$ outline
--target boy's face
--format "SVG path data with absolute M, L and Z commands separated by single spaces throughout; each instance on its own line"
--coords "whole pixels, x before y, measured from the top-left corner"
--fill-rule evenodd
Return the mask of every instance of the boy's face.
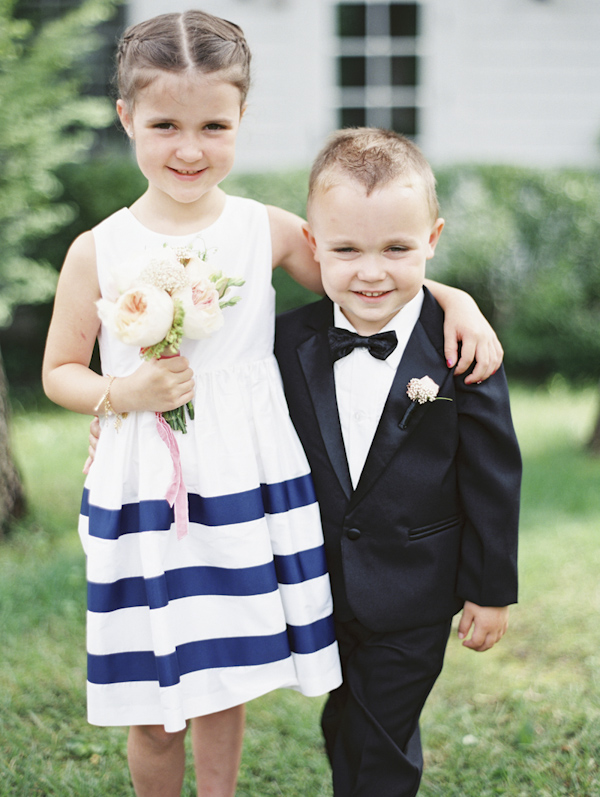
M 344 176 L 334 187 L 317 193 L 311 200 L 310 222 L 305 231 L 315 259 L 320 265 L 323 284 L 326 293 L 337 304 L 360 335 L 376 334 L 418 293 L 424 282 L 426 261 L 432 257 L 444 223 L 441 218 L 433 222 L 423 190 L 394 181 L 374 191 L 368 197 L 363 186 Z

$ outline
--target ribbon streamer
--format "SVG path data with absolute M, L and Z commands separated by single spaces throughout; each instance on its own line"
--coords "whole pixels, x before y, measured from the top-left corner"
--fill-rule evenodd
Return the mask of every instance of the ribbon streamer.
M 168 448 L 172 459 L 174 471 L 173 478 L 165 496 L 170 506 L 174 508 L 174 514 L 178 541 L 188 534 L 189 515 L 187 493 L 183 479 L 180 455 L 179 449 L 172 429 L 159 412 L 155 413 L 157 422 L 157 429 L 161 438 Z

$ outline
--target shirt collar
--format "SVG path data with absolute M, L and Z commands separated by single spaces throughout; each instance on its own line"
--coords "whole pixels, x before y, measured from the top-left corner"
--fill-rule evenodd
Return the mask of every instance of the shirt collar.
M 395 331 L 398 339 L 398 346 L 383 362 L 395 370 L 398 366 L 415 325 L 420 315 L 424 298 L 424 293 L 422 289 L 387 323 L 380 331 Z M 334 303 L 334 326 L 357 333 L 357 331 L 343 313 L 339 305 Z

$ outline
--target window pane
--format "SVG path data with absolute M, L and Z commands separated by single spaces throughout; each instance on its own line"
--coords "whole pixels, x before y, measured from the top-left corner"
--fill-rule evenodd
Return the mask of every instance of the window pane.
M 367 126 L 388 129 L 392 126 L 390 108 L 386 107 L 380 108 L 372 107 L 367 109 Z
M 360 127 L 365 126 L 366 123 L 365 108 L 342 108 L 339 115 L 340 121 L 340 127 Z
M 366 60 L 364 56 L 343 56 L 338 60 L 339 68 L 339 85 L 343 87 L 356 87 L 365 85 L 365 80 Z
M 409 136 L 413 136 L 416 134 L 417 126 L 417 109 L 410 107 L 404 107 L 400 108 L 392 108 L 392 126 L 395 131 Z
M 408 4 L 392 3 L 390 6 L 390 36 L 404 36 L 413 37 L 417 35 L 417 3 Z
M 342 3 L 338 5 L 338 35 L 342 37 L 363 37 L 366 35 L 365 10 L 365 4 L 346 4 Z
M 385 4 L 370 4 L 367 11 L 368 17 L 368 29 L 369 35 L 378 36 L 389 36 L 389 22 L 388 3 Z
M 369 58 L 368 63 L 368 85 L 373 86 L 390 86 L 390 59 L 387 57 L 381 57 L 377 56 Z
M 397 56 L 391 58 L 391 64 L 392 86 L 413 86 L 417 85 L 417 59 L 413 56 Z

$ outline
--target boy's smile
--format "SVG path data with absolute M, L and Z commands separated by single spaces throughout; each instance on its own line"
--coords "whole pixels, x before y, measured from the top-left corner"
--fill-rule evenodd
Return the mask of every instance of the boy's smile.
M 322 281 L 326 293 L 338 305 L 360 335 L 370 335 L 380 331 L 421 289 L 425 276 L 426 261 L 432 257 L 444 223 L 442 219 L 432 221 L 425 195 L 417 181 L 413 186 L 397 181 L 391 182 L 367 195 L 364 186 L 348 177 L 342 175 L 331 188 L 316 193 L 310 204 L 310 221 L 306 233 L 316 261 L 320 264 Z

